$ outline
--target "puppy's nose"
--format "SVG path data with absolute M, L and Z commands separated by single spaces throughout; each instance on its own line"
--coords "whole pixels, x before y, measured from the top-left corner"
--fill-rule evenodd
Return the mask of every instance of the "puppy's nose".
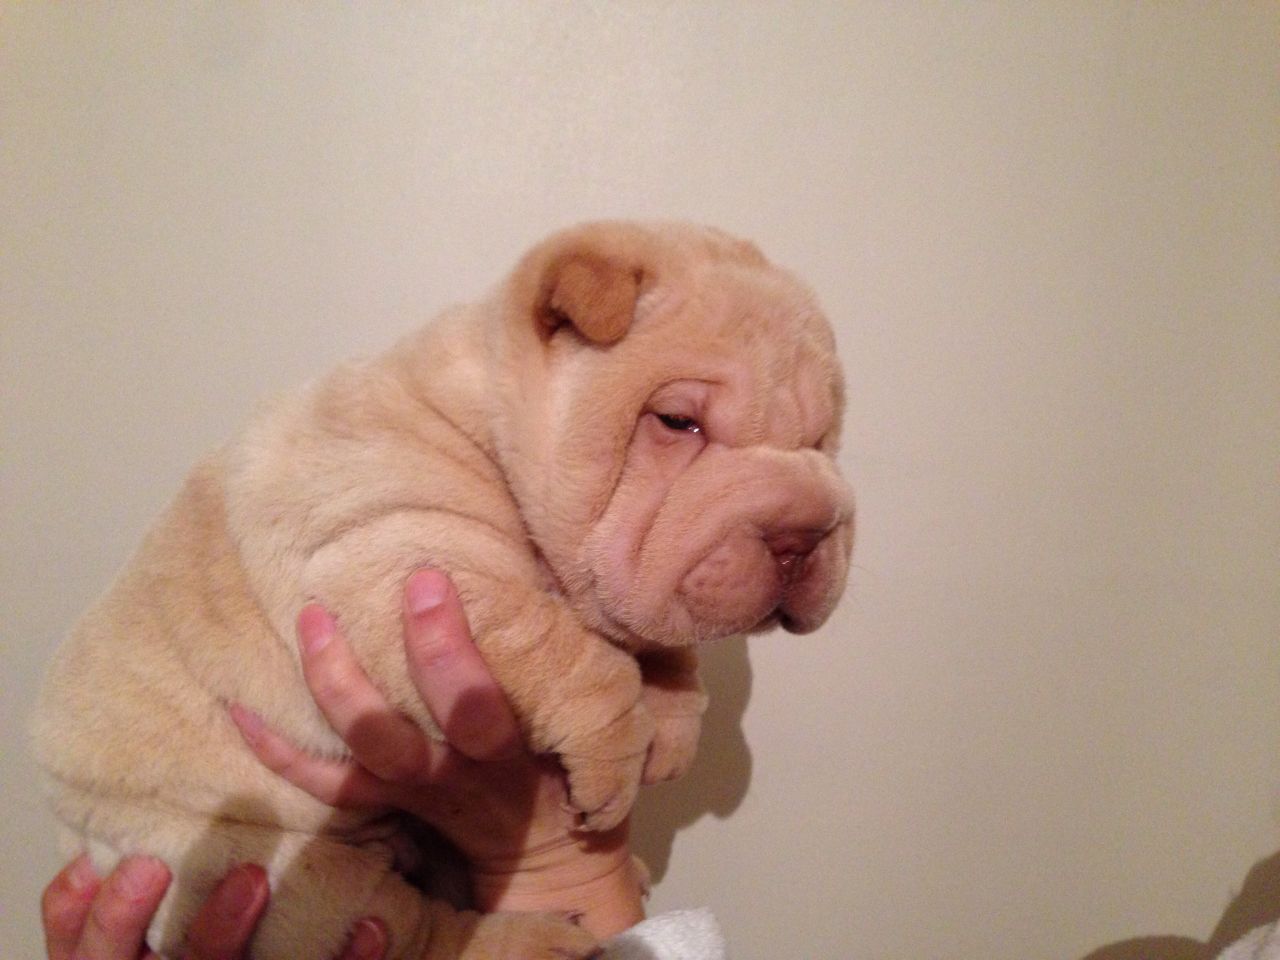
M 794 581 L 803 569 L 803 561 L 817 546 L 825 536 L 825 531 L 797 529 L 778 531 L 765 537 L 765 541 L 777 564 L 781 578 L 786 584 Z

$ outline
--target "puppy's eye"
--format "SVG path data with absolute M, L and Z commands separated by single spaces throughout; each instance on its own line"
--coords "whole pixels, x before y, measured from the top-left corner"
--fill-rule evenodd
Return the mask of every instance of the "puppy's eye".
M 665 414 L 657 414 L 658 419 L 669 429 L 677 432 L 700 433 L 702 428 L 699 423 L 691 418 L 677 415 Z

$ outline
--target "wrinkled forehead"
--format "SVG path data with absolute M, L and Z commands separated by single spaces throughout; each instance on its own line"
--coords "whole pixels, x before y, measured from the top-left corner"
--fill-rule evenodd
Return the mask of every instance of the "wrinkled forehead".
M 838 428 L 843 402 L 843 381 L 830 326 L 809 291 L 783 271 L 719 264 L 691 277 L 687 284 L 646 293 L 637 306 L 637 339 L 645 338 L 661 348 L 679 350 L 688 377 L 708 380 L 721 413 L 734 421 L 721 426 L 740 443 L 771 443 L 789 447 L 814 445 Z

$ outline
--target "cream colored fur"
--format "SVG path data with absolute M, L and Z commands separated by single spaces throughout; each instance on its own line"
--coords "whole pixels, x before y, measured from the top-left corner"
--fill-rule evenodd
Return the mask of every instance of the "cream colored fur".
M 55 658 L 36 718 L 35 744 L 72 846 L 89 848 L 102 869 L 135 850 L 164 857 L 177 879 L 151 932 L 158 949 L 175 954 L 193 910 L 229 865 L 250 859 L 267 865 L 273 881 L 271 908 L 255 939 L 254 955 L 265 960 L 332 955 L 355 918 L 373 913 L 389 920 L 396 958 L 572 957 L 590 946 L 581 931 L 551 917 L 477 916 L 429 900 L 398 877 L 392 861 L 395 821 L 328 808 L 259 767 L 224 713 L 223 701 L 239 700 L 308 750 L 339 756 L 344 751 L 300 681 L 294 621 L 304 603 L 317 599 L 336 615 L 365 669 L 396 706 L 436 732 L 406 675 L 400 628 L 401 585 L 413 569 L 428 564 L 447 570 L 460 589 L 479 648 L 513 704 L 531 747 L 560 755 L 587 828 L 604 829 L 625 817 L 640 781 L 678 776 L 692 760 L 704 698 L 696 673 L 696 642 L 773 626 L 810 630 L 825 619 L 842 591 L 852 537 L 852 500 L 833 463 L 842 405 L 842 382 L 828 325 L 806 291 L 749 245 L 716 231 L 677 224 L 598 223 L 559 233 L 531 251 L 490 298 L 451 312 L 370 362 L 348 365 L 279 402 L 195 470 L 110 591 L 86 614 Z

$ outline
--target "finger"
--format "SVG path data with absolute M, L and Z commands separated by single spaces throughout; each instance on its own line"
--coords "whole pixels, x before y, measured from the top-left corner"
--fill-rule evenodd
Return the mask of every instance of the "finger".
M 387 950 L 389 939 L 385 926 L 378 919 L 366 918 L 357 922 L 345 948 L 335 960 L 382 960 Z
M 377 776 L 393 782 L 413 782 L 432 762 L 432 742 L 410 720 L 394 711 L 371 683 L 355 659 L 331 616 L 318 604 L 306 606 L 299 617 L 298 628 L 304 677 L 313 697 L 334 730 L 348 746 L 355 760 Z
M 268 901 L 269 887 L 265 870 L 254 864 L 243 864 L 229 871 L 200 909 L 188 930 L 186 960 L 242 960 L 257 923 Z
M 469 629 L 456 590 L 446 576 L 435 570 L 419 570 L 406 583 L 404 616 L 406 648 L 412 680 L 451 747 L 476 760 L 509 759 L 522 753 L 519 729 L 509 704 L 471 640 Z
M 301 750 L 265 724 L 258 715 L 238 704 L 228 704 L 228 712 L 248 745 L 260 762 L 270 770 L 330 806 L 351 808 L 384 807 L 393 805 L 398 794 L 355 762 L 334 760 L 316 757 Z
M 77 960 L 137 960 L 148 926 L 169 884 L 170 876 L 168 869 L 161 861 L 150 857 L 130 857 L 121 862 L 104 883 L 94 900 L 74 955 Z
M 94 897 L 101 887 L 101 880 L 93 870 L 87 855 L 81 855 L 59 872 L 45 889 L 41 901 L 43 926 L 48 960 L 70 960 L 86 923 Z

